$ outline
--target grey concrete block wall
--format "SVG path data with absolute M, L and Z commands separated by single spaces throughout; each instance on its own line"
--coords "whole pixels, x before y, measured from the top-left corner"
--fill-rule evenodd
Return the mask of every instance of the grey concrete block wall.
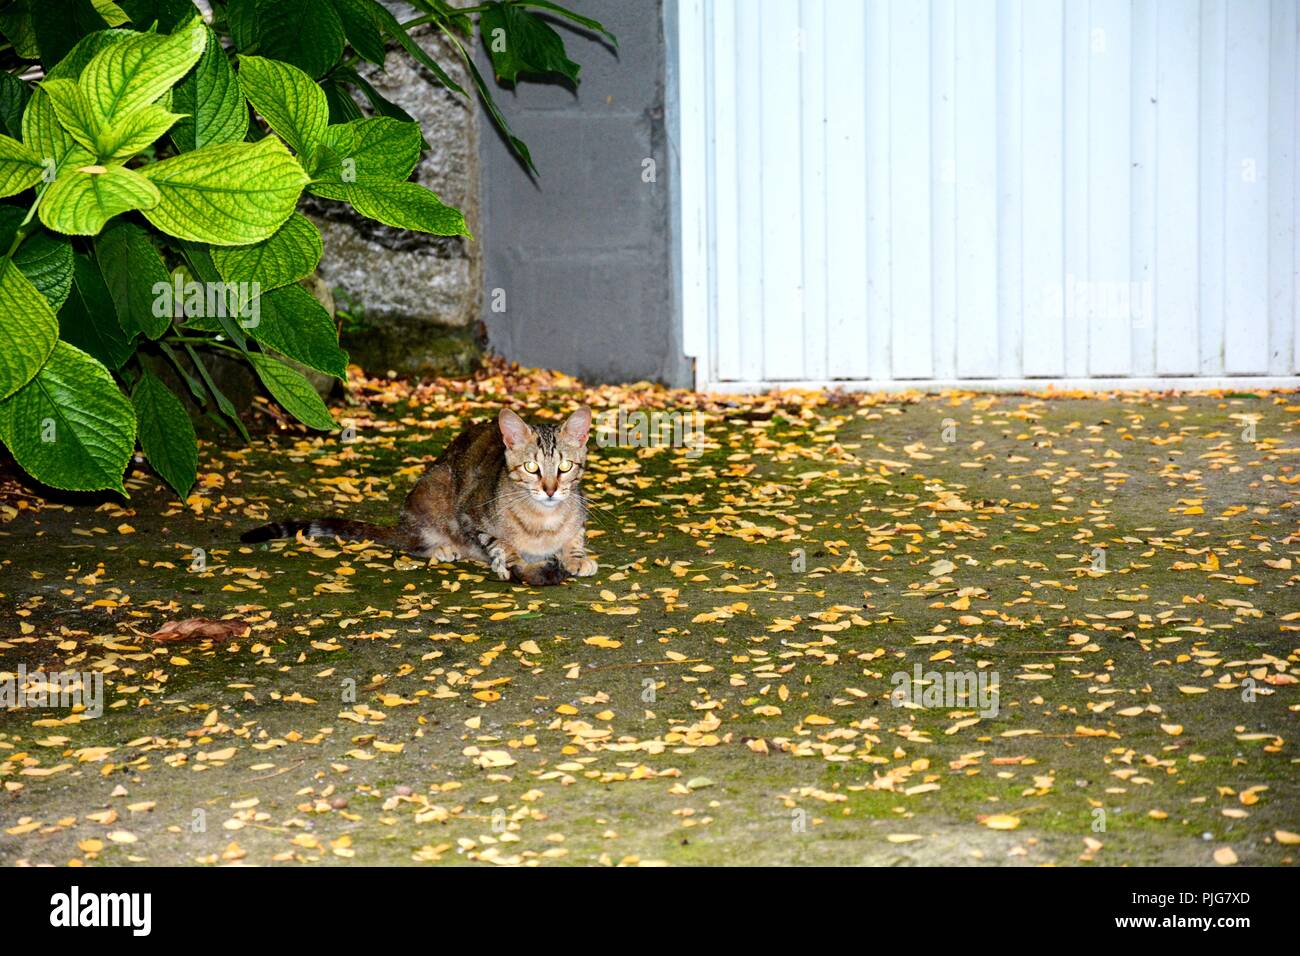
M 571 0 L 571 9 L 602 21 L 620 40 L 617 55 L 601 44 L 560 26 L 570 58 L 582 65 L 581 82 L 576 93 L 560 85 L 522 82 L 513 90 L 496 87 L 496 98 L 515 133 L 529 146 L 539 175 L 531 180 L 484 116 L 480 131 L 483 313 L 492 350 L 526 365 L 555 368 L 597 382 L 652 380 L 683 386 L 690 384 L 690 367 L 682 352 L 675 290 L 669 156 L 665 124 L 666 55 L 663 0 Z M 480 47 L 478 57 L 484 76 L 490 76 L 490 63 Z M 655 162 L 652 182 L 643 176 L 647 159 Z

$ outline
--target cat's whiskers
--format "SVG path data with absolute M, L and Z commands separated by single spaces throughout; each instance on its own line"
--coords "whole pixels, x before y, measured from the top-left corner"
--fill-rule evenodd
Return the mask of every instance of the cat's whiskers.
M 609 516 L 600 514 L 604 511 L 614 511 L 613 506 L 596 506 L 585 493 L 578 492 L 577 496 L 583 507 L 585 514 L 589 517 L 593 518 L 603 527 L 609 530 L 615 530 L 613 522 Z
M 502 502 L 509 503 L 531 497 L 531 492 L 525 487 L 508 487 L 494 495 L 485 502 L 487 504 L 494 504 Z

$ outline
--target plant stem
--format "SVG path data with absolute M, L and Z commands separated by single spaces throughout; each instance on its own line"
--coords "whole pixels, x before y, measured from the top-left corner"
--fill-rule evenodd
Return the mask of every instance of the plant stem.
M 165 341 L 194 344 L 224 350 L 242 356 L 243 352 L 237 348 L 223 343 L 211 338 L 196 336 L 187 336 L 179 334 L 172 334 L 166 337 Z
M 437 23 L 441 26 L 444 18 L 442 14 L 434 13 L 428 13 L 398 24 L 404 30 L 430 23 Z M 488 3 L 472 7 L 460 8 L 451 8 L 454 14 L 465 16 L 484 13 L 491 7 Z M 346 67 L 354 67 L 362 60 L 361 56 L 355 53 L 345 60 L 342 65 Z
M 11 259 L 28 234 L 26 227 L 32 222 L 40 202 L 41 194 L 37 194 L 25 217 L 15 231 L 14 237 L 9 249 L 5 255 L 6 259 Z

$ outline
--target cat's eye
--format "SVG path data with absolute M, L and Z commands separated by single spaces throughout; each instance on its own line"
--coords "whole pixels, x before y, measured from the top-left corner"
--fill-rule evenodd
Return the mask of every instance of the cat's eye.
M 558 467 L 558 471 L 562 473 L 567 473 L 573 468 L 573 462 L 566 460 L 562 460 Z
M 535 474 L 539 472 L 539 466 L 537 462 L 531 460 L 524 463 L 524 469 L 531 474 Z

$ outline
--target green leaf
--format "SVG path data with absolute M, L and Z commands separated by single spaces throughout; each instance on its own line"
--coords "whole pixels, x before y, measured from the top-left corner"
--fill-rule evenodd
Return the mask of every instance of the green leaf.
M 386 58 L 386 51 L 383 37 L 381 20 L 374 11 L 375 3 L 371 0 L 331 0 L 342 24 L 347 41 L 363 59 L 382 67 Z
M 348 354 L 338 346 L 338 333 L 334 320 L 312 294 L 297 283 L 261 295 L 256 304 L 252 321 L 246 321 L 244 327 L 259 343 L 317 370 L 341 379 L 346 377 Z
M 29 382 L 51 355 L 58 337 L 58 320 L 49 302 L 24 275 L 12 259 L 0 259 L 0 341 L 5 344 L 0 350 L 0 400 L 9 397 Z
M 57 311 L 66 299 L 71 286 L 73 270 L 73 253 L 71 243 L 62 237 L 57 237 L 41 229 L 33 229 L 13 255 L 14 262 L 22 273 L 49 302 L 52 309 Z M 23 224 L 26 215 L 23 209 L 13 206 L 0 206 L 0 249 L 10 248 L 18 230 Z
M 308 176 L 276 137 L 266 137 L 258 142 L 208 146 L 144 167 L 142 172 L 158 187 L 162 201 L 144 213 L 151 223 L 164 232 L 180 238 L 217 245 L 244 245 L 266 239 L 280 227 L 293 211 Z
M 186 342 L 184 348 L 199 374 L 204 384 L 213 397 L 219 409 L 236 427 L 245 441 L 249 441 L 249 436 L 237 410 L 212 379 L 211 375 L 192 345 Z
M 329 127 L 323 144 L 326 148 L 313 157 L 313 191 L 327 198 L 343 198 L 317 188 L 323 183 L 343 185 L 359 181 L 399 181 L 407 179 L 419 162 L 423 140 L 418 124 L 402 122 L 385 117 L 372 117 Z
M 254 352 L 247 355 L 260 379 L 275 400 L 287 411 L 300 421 L 314 429 L 330 431 L 337 427 L 327 408 L 309 381 L 298 372 L 271 356 Z
M 136 425 L 134 410 L 103 364 L 66 342 L 59 342 L 40 372 L 19 391 L 0 402 L 0 436 L 18 462 L 28 473 L 47 485 L 66 490 L 90 491 L 108 489 L 126 494 L 121 480 L 135 447 Z
M 40 54 L 31 15 L 31 0 L 15 0 L 0 11 L 0 32 L 12 44 L 17 55 L 23 59 L 37 59 Z
M 432 58 L 407 31 L 391 12 L 379 2 L 369 4 L 373 13 L 386 33 L 401 45 L 408 54 L 423 66 L 430 70 L 443 86 L 457 93 L 464 95 L 465 91 L 457 84 L 437 61 Z
M 119 324 L 111 295 L 97 264 L 87 256 L 78 254 L 75 258 L 72 291 L 59 314 L 60 337 L 91 355 L 110 369 L 119 369 L 135 351 L 134 334 L 127 335 Z
M 79 82 L 100 121 L 107 121 L 155 101 L 171 88 L 194 66 L 206 46 L 207 33 L 202 21 L 196 17 L 187 27 L 171 35 L 137 34 L 103 49 L 92 58 L 82 72 Z
M 118 4 L 127 15 L 134 26 L 141 30 L 148 30 L 156 22 L 159 33 L 172 33 L 178 25 L 185 22 L 194 15 L 196 9 L 192 0 L 118 0 Z
M 0 136 L 0 197 L 7 197 L 23 191 L 33 186 L 43 178 L 44 170 L 40 156 L 24 144 L 8 136 Z
M 180 245 L 185 262 L 195 278 L 202 282 L 215 283 L 223 280 L 216 266 L 212 256 L 212 248 L 206 245 L 191 241 L 183 241 Z
M 37 89 L 33 94 L 23 115 L 23 139 L 25 144 L 49 166 L 50 171 L 45 178 L 52 182 L 55 176 L 66 167 L 77 168 L 94 162 L 95 157 L 88 149 L 76 142 L 60 124 L 49 96 L 43 89 Z
M 225 281 L 215 265 L 213 257 L 214 247 L 194 242 L 184 242 L 181 249 L 189 272 L 179 271 L 173 274 L 181 277 L 181 285 L 172 293 L 172 300 L 184 317 L 180 323 L 182 330 L 194 330 L 224 334 L 238 349 L 247 350 L 246 323 L 252 321 L 253 289 Z
M 139 172 L 122 166 L 103 167 L 91 165 L 64 172 L 44 193 L 39 209 L 40 219 L 49 229 L 71 235 L 96 235 L 110 218 L 128 210 L 148 210 L 160 204 L 160 190 Z
M 444 34 L 453 44 L 470 74 L 481 101 L 490 118 L 523 163 L 528 173 L 537 174 L 527 146 L 513 132 L 492 95 L 473 58 L 455 33 L 444 26 L 442 30 Z
M 365 117 L 351 93 L 337 75 L 333 73 L 321 81 L 321 87 L 325 95 L 329 108 L 329 118 L 331 123 L 344 123 Z
M 598 21 L 578 14 L 549 0 L 520 0 L 519 6 L 535 7 L 555 13 L 578 24 L 588 30 L 600 34 L 617 50 L 618 46 L 617 38 Z
M 6 72 L 0 72 L 0 133 L 16 138 L 22 136 L 22 116 L 31 94 L 31 87 L 17 76 Z
M 415 122 L 412 116 L 399 106 L 386 98 L 371 84 L 354 69 L 346 66 L 331 72 L 331 76 L 337 84 L 351 84 L 361 91 L 368 101 L 376 115 L 390 118 L 403 122 Z M 345 123 L 362 117 L 358 110 L 357 115 L 343 117 L 332 122 Z M 421 136 L 421 151 L 428 150 L 430 146 Z
M 64 239 L 55 237 L 41 230 L 28 238 L 14 256 L 14 262 L 31 283 L 49 302 L 52 309 L 58 310 L 66 300 L 71 288 L 73 269 L 73 253 L 71 243 Z
M 119 219 L 107 227 L 94 241 L 95 255 L 113 303 L 119 325 L 128 334 L 142 333 L 151 339 L 158 339 L 171 325 L 171 315 L 158 308 L 159 284 L 170 285 L 171 277 L 147 232 L 133 223 Z
M 417 183 L 407 182 L 366 182 L 326 186 L 327 197 L 348 201 L 362 215 L 390 226 L 443 236 L 461 235 L 472 238 L 462 213 L 453 207 L 443 204 L 436 194 Z
M 128 29 L 112 29 L 93 32 L 82 38 L 70 52 L 52 68 L 47 71 L 45 79 L 78 79 L 88 63 L 101 51 L 115 44 L 138 35 L 135 31 Z
M 212 259 L 223 280 L 232 283 L 258 283 L 263 294 L 297 282 L 315 271 L 323 253 L 321 236 L 316 227 L 303 215 L 295 213 L 267 240 L 251 245 L 215 248 L 211 251 Z
M 70 79 L 47 79 L 41 83 L 41 89 L 48 95 L 59 123 L 76 142 L 89 152 L 95 153 L 97 149 L 96 138 L 99 123 L 89 99 L 78 82 Z
M 171 137 L 178 150 L 185 152 L 211 145 L 242 142 L 247 134 L 248 111 L 238 79 L 215 34 L 207 28 L 207 46 L 195 68 L 174 90 L 172 107 L 184 114 L 189 114 L 174 127 Z
M 138 425 L 140 444 L 150 463 L 182 499 L 186 498 L 196 479 L 198 458 L 196 437 L 193 424 L 183 404 L 161 380 L 146 370 L 136 385 L 131 397 Z
M 567 58 L 562 38 L 540 17 L 516 5 L 492 2 L 480 17 L 479 26 L 481 35 L 499 81 L 515 84 L 521 74 L 531 76 L 561 76 L 576 85 L 581 66 Z
M 269 126 L 299 154 L 306 156 L 324 135 L 329 121 L 328 104 L 324 93 L 306 73 L 292 65 L 256 56 L 240 56 L 239 61 L 239 76 L 244 95 Z
M 178 374 L 187 385 L 196 404 L 201 408 L 206 408 L 209 394 L 200 379 L 196 378 L 184 365 L 175 351 L 166 340 L 159 340 L 158 346 Z
M 114 0 L 91 0 L 97 11 L 109 25 L 115 27 L 130 22 L 130 18 Z
M 252 53 L 293 64 L 315 79 L 320 77 L 341 58 L 346 39 L 343 24 L 332 4 L 318 0 L 231 0 L 228 9 L 231 32 L 236 48 L 242 53 Z
M 96 136 L 97 154 L 103 162 L 125 161 L 148 147 L 161 137 L 182 117 L 158 104 L 147 104 L 100 129 Z
M 31 5 L 32 21 L 40 51 L 41 61 L 47 70 L 65 58 L 77 43 L 88 34 L 106 29 L 108 25 L 90 0 L 62 0 L 58 4 L 38 0 Z

